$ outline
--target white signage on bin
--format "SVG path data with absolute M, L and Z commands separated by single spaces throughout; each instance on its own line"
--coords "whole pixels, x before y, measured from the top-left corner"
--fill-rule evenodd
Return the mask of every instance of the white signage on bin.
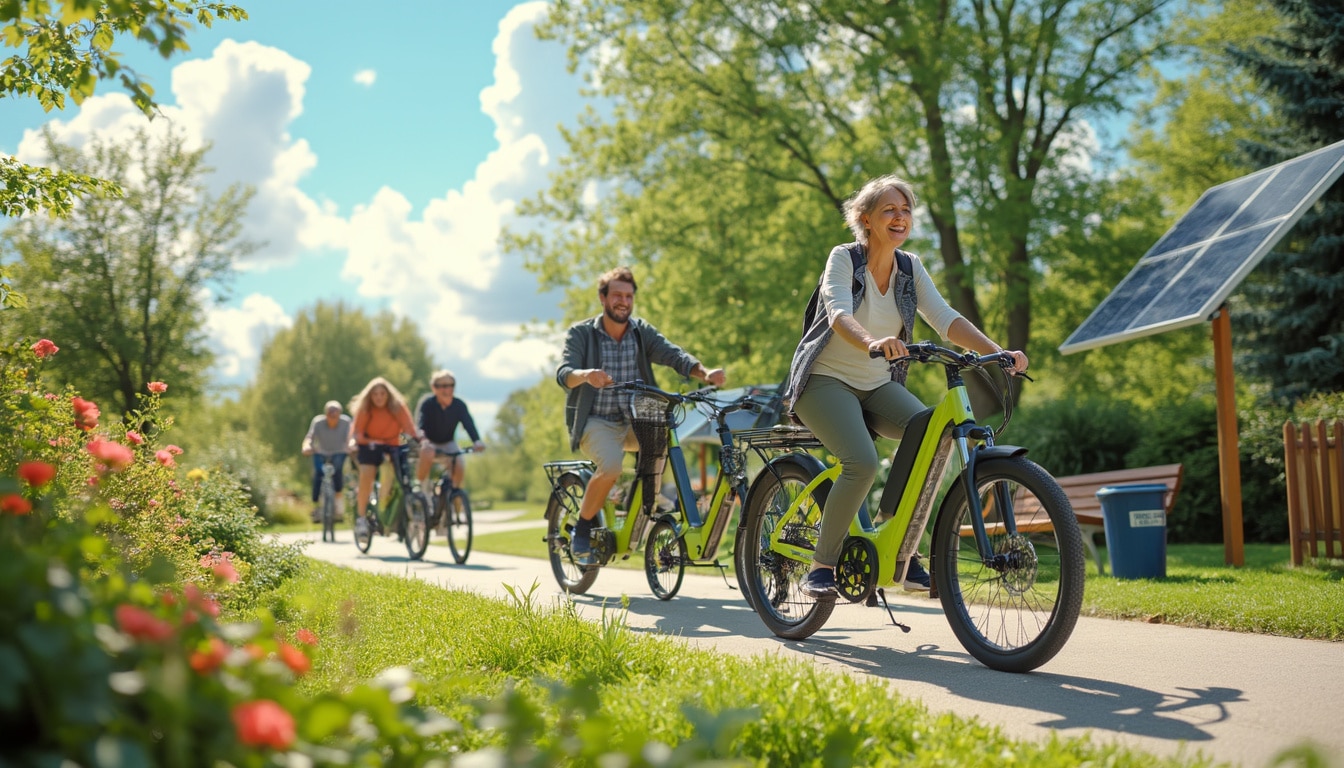
M 1165 514 L 1163 510 L 1160 509 L 1156 510 L 1133 510 L 1129 512 L 1130 524 L 1131 528 L 1154 527 L 1163 527 L 1165 524 Z

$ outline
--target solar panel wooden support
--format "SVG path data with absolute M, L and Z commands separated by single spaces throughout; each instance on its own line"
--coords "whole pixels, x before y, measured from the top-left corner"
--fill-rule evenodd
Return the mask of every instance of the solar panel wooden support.
M 1344 539 L 1340 536 L 1344 527 L 1344 421 L 1336 420 L 1331 424 L 1320 420 L 1314 424 L 1286 422 L 1283 427 L 1291 560 L 1294 565 L 1302 565 L 1307 556 L 1334 558 L 1344 556 Z

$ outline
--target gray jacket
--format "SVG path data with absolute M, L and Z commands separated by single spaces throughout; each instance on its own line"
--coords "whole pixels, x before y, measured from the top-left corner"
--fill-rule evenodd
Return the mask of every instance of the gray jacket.
M 565 414 L 570 434 L 572 450 L 577 450 L 597 393 L 597 389 L 584 382 L 571 389 L 565 383 L 569 374 L 577 369 L 601 368 L 598 333 L 602 315 L 574 324 L 568 330 L 561 362 L 556 374 L 557 383 L 567 391 Z M 685 378 L 700 361 L 669 341 L 651 325 L 641 319 L 631 317 L 628 333 L 634 333 L 637 341 L 637 363 L 643 382 L 657 386 L 652 367 L 654 363 L 670 367 Z
M 805 388 L 814 364 L 834 334 L 827 308 L 818 308 L 810 326 L 806 328 L 793 357 L 783 399 L 792 416 L 792 405 Z M 917 307 L 916 291 L 913 276 L 904 269 L 898 269 L 893 293 L 903 322 L 899 337 L 903 343 L 909 343 L 915 322 Z M 864 297 L 866 286 L 863 271 L 866 267 L 866 248 L 855 241 L 844 246 L 850 254 L 853 266 L 852 297 L 856 309 Z M 908 362 L 894 367 L 891 380 L 904 383 L 908 370 Z

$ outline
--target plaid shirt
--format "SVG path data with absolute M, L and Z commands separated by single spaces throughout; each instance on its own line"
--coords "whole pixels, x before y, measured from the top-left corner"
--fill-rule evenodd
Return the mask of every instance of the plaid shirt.
M 627 328 L 620 341 L 613 339 L 603 328 L 599 327 L 598 339 L 601 368 L 610 375 L 615 383 L 626 383 L 640 378 L 637 362 L 637 337 Z M 628 400 L 628 394 L 623 397 L 609 388 L 597 389 L 597 392 L 591 415 L 611 421 L 623 421 L 628 419 L 628 403 L 622 400 Z

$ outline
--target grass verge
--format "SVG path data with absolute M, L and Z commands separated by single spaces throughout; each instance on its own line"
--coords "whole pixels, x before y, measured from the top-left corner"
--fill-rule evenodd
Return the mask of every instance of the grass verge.
M 444 737 L 457 749 L 473 751 L 525 737 L 542 751 L 555 746 L 567 723 L 579 716 L 578 737 L 639 754 L 693 753 L 698 759 L 731 761 L 736 765 L 904 765 L 979 766 L 1009 762 L 1038 766 L 1204 766 L 1212 763 L 1202 757 L 1168 758 L 1081 739 L 1054 738 L 1037 743 L 1015 740 L 977 720 L 931 713 L 920 704 L 895 696 L 882 684 L 822 670 L 806 663 L 763 657 L 745 659 L 692 648 L 671 639 L 631 632 L 615 610 L 600 623 L 584 621 L 564 604 L 538 605 L 530 596 L 517 595 L 511 603 L 443 589 L 414 579 L 366 574 L 316 563 L 274 595 L 268 607 L 279 620 L 314 629 L 320 638 L 313 669 L 299 684 L 315 693 L 349 689 L 391 667 L 408 667 L 420 681 L 413 686 L 418 703 L 444 712 L 463 726 Z

